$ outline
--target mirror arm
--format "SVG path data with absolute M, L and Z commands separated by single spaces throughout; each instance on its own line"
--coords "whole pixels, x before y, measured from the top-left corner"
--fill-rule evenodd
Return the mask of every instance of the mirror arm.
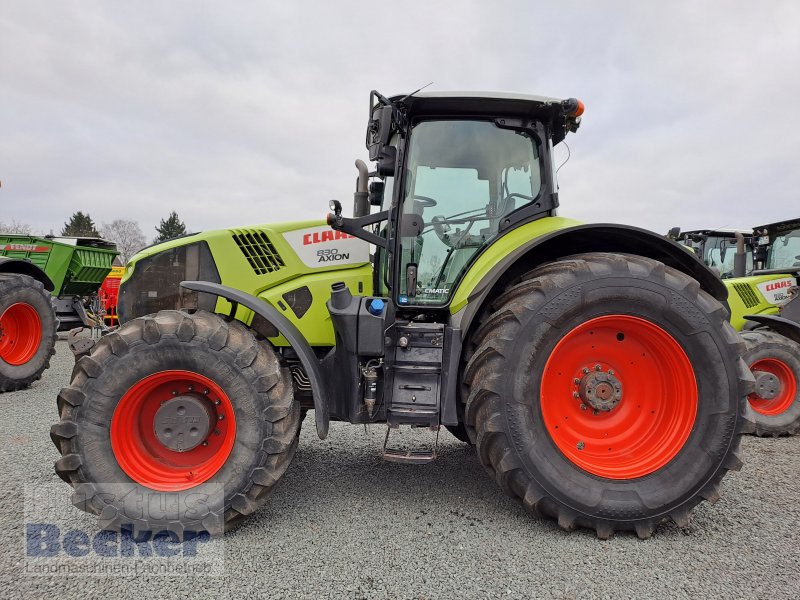
M 388 219 L 388 211 L 383 211 L 375 214 L 361 217 L 347 218 L 331 213 L 328 214 L 327 221 L 329 226 L 334 230 L 344 232 L 383 248 L 387 248 L 387 240 L 362 228 Z

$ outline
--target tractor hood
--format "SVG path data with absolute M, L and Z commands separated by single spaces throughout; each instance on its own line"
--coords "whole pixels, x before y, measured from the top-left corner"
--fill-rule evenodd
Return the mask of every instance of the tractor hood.
M 146 248 L 135 255 L 127 265 L 121 284 L 119 310 L 121 321 L 162 310 L 193 306 L 182 297 L 187 293 L 180 288 L 180 281 L 191 280 L 221 283 L 257 296 L 268 289 L 290 286 L 293 280 L 319 273 L 335 272 L 369 265 L 369 244 L 351 235 L 332 230 L 323 220 L 260 225 L 203 232 L 184 236 Z M 216 300 L 210 298 L 202 299 L 197 308 L 213 311 Z

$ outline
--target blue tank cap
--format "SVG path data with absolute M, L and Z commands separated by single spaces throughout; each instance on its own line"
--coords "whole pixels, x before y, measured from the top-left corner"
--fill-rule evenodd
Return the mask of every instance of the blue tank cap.
M 379 316 L 382 314 L 385 304 L 384 300 L 377 298 L 373 298 L 368 305 L 368 312 L 375 316 Z

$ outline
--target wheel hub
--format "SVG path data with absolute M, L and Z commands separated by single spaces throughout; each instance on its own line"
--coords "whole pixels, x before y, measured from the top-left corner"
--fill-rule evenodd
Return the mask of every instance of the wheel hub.
M 583 369 L 583 376 L 577 379 L 578 396 L 582 403 L 599 412 L 608 412 L 614 409 L 622 399 L 622 383 L 614 374 L 612 370 L 605 372 L 598 370 L 599 365 L 595 365 L 594 370 Z
M 178 452 L 187 452 L 197 447 L 205 441 L 213 427 L 217 419 L 213 404 L 204 397 L 192 394 L 187 394 L 174 397 L 161 404 L 154 417 L 154 431 L 157 438 L 166 448 Z
M 764 371 L 754 371 L 753 374 L 755 378 L 755 394 L 760 398 L 766 400 L 773 400 L 780 394 L 781 388 L 780 380 L 775 374 Z

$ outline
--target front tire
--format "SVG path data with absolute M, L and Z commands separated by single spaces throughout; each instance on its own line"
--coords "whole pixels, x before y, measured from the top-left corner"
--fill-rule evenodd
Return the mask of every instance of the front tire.
M 71 384 L 58 395 L 60 421 L 51 428 L 51 437 L 62 456 L 55 464 L 56 474 L 75 488 L 73 504 L 99 516 L 103 529 L 156 533 L 166 531 L 181 537 L 190 532 L 220 533 L 261 506 L 290 463 L 297 447 L 300 407 L 294 399 L 289 371 L 280 365 L 276 354 L 239 321 L 228 321 L 207 312 L 162 311 L 157 314 L 132 320 L 100 340 L 90 354 L 77 362 Z M 160 505 L 192 508 L 169 515 L 143 512 L 141 505 L 130 498 L 160 498 Z
M 725 309 L 689 277 L 654 260 L 632 255 L 593 253 L 574 256 L 537 268 L 502 294 L 483 318 L 473 340 L 474 350 L 465 369 L 467 427 L 474 427 L 478 457 L 502 488 L 530 511 L 557 520 L 562 528 L 587 527 L 605 539 L 618 530 L 634 530 L 642 539 L 650 536 L 658 524 L 670 517 L 680 526 L 687 526 L 692 508 L 704 498 L 715 502 L 724 473 L 742 466 L 737 454 L 741 433 L 751 428 L 744 416 L 751 377 L 740 358 L 742 343 L 728 323 Z
M 755 390 L 748 397 L 755 426 L 755 434 L 759 436 L 772 436 L 793 435 L 800 432 L 800 344 L 775 332 L 767 330 L 756 330 L 742 333 L 741 335 L 745 343 L 744 361 L 751 370 L 756 380 Z
M 57 323 L 51 296 L 45 289 L 41 282 L 27 275 L 15 274 L 2 274 L 0 278 L 0 392 L 12 391 L 26 388 L 33 382 L 41 378 L 43 372 L 49 367 L 50 359 L 55 353 L 55 343 L 57 336 Z

